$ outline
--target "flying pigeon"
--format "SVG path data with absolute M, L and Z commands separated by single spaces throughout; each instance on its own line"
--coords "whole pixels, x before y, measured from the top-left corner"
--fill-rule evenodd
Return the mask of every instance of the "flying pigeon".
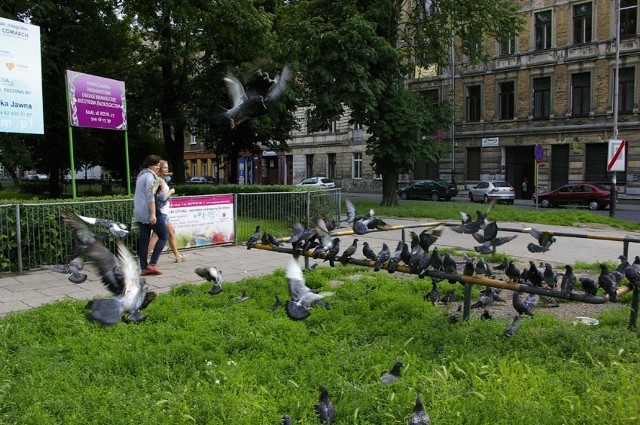
M 429 414 L 425 411 L 422 399 L 419 394 L 416 399 L 416 402 L 412 412 L 413 412 L 409 420 L 408 425 L 430 425 L 430 418 Z
M 213 287 L 207 292 L 212 295 L 216 295 L 222 292 L 222 272 L 215 267 L 210 267 L 208 268 L 196 268 L 195 273 L 202 278 L 203 278 L 210 282 L 213 282 Z
M 503 335 L 508 338 L 512 336 L 516 333 L 518 332 L 519 326 L 520 315 L 515 315 L 513 320 L 503 331 Z
M 480 298 L 476 302 L 470 305 L 471 310 L 472 309 L 479 308 L 484 308 L 490 305 L 494 302 L 494 299 L 492 295 L 488 295 L 484 294 L 480 296 Z
M 265 230 L 262 235 L 260 240 L 263 245 L 280 246 L 281 244 L 273 235 Z
M 56 272 L 68 274 L 68 278 L 72 283 L 77 284 L 83 283 L 88 279 L 88 275 L 80 271 L 84 269 L 84 263 L 81 257 L 79 256 L 71 260 L 68 264 L 48 265 L 43 265 L 42 268 L 44 269 L 56 271 Z
M 116 239 L 117 256 L 112 253 L 102 242 L 98 240 L 88 227 L 86 222 L 73 212 L 68 210 L 64 210 L 60 213 L 66 225 L 75 231 L 76 237 L 83 244 L 87 246 L 87 254 L 95 263 L 98 267 L 103 283 L 114 296 L 111 298 L 97 299 L 90 301 L 87 305 L 87 309 L 93 310 L 86 315 L 89 321 L 97 321 L 105 326 L 114 324 L 127 313 L 129 314 L 125 321 L 138 323 L 145 320 L 146 316 L 140 313 L 155 297 L 156 293 L 146 290 L 145 285 L 145 279 L 140 277 L 140 270 L 138 262 L 120 239 Z
M 217 119 L 224 118 L 229 119 L 231 128 L 235 128 L 241 123 L 248 119 L 263 115 L 268 111 L 265 102 L 275 101 L 279 99 L 284 92 L 288 82 L 292 76 L 292 72 L 289 65 L 285 65 L 280 73 L 271 81 L 266 74 L 269 85 L 268 91 L 263 94 L 259 94 L 250 92 L 248 95 L 242 83 L 233 74 L 229 73 L 223 78 L 232 102 L 232 107 L 216 117 Z
M 512 304 L 514 308 L 517 312 L 519 316 L 523 314 L 533 317 L 533 312 L 531 308 L 530 308 L 526 305 L 524 303 L 520 298 L 519 293 L 514 291 L 513 293 Z
M 314 228 L 317 236 L 320 240 L 320 244 L 316 247 L 312 255 L 313 259 L 317 259 L 321 253 L 325 253 L 331 248 L 333 241 L 324 221 L 322 218 L 319 218 Z
M 386 384 L 390 384 L 396 382 L 400 378 L 401 372 L 401 368 L 404 366 L 402 362 L 396 361 L 393 366 L 391 370 L 383 374 L 379 379 L 382 383 Z
M 534 228 L 530 228 L 529 231 L 532 236 L 538 241 L 538 244 L 529 243 L 527 246 L 528 250 L 533 253 L 542 252 L 548 251 L 550 247 L 556 240 L 552 232 L 546 231 L 542 231 L 538 229 Z
M 117 238 L 122 239 L 128 235 L 127 226 L 121 223 L 116 222 L 108 219 L 95 218 L 78 215 L 82 220 L 89 224 L 103 227 L 108 228 L 110 233 Z
M 444 229 L 443 225 L 439 224 L 425 229 L 420 233 L 418 237 L 419 239 L 419 243 L 421 247 L 424 251 L 429 251 L 430 246 L 433 245 L 442 234 Z
M 496 270 L 505 270 L 507 267 L 509 263 L 506 257 L 504 257 L 502 262 L 499 265 L 492 267 Z
M 246 243 L 247 249 L 248 250 L 250 250 L 256 242 L 261 239 L 261 230 L 260 225 L 257 225 L 254 232 L 249 238 Z
M 478 246 L 474 246 L 474 250 L 479 253 L 484 254 L 490 254 L 494 253 L 497 247 L 509 242 L 517 237 L 517 235 L 513 235 L 501 237 L 496 237 L 490 240 L 484 240 L 484 237 L 478 233 L 471 234 L 477 242 L 482 244 Z
M 318 403 L 314 407 L 318 418 L 321 424 L 326 425 L 330 425 L 334 423 L 335 419 L 335 411 L 334 406 L 330 398 L 328 390 L 324 384 L 319 387 L 320 394 Z
M 311 303 L 321 300 L 325 297 L 333 295 L 333 292 L 326 292 L 314 293 L 307 287 L 300 267 L 297 260 L 292 258 L 289 263 L 286 270 L 286 277 L 288 284 L 289 291 L 291 299 L 286 306 L 286 312 L 289 318 L 293 320 L 300 320 L 304 319 L 310 315 L 309 311 Z
M 451 227 L 452 230 L 458 233 L 462 233 L 471 234 L 478 232 L 480 229 L 485 227 L 487 223 L 487 218 L 488 216 L 495 206 L 498 200 L 492 200 L 488 206 L 487 211 L 484 213 L 476 210 L 477 218 L 474 222 L 471 216 L 464 212 L 460 212 L 462 219 L 462 224 L 458 226 Z
M 342 264 L 346 264 L 348 260 L 349 259 L 354 255 L 357 249 L 358 238 L 355 238 L 350 246 L 345 249 L 341 255 L 339 259 L 339 260 Z
M 565 265 L 565 272 L 562 278 L 561 283 L 560 289 L 562 293 L 566 296 L 570 295 L 574 287 L 577 279 L 574 273 L 573 274 L 573 269 L 571 265 Z

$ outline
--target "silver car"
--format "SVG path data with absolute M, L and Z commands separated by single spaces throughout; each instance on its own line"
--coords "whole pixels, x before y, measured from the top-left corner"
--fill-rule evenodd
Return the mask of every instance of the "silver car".
M 478 201 L 488 203 L 492 200 L 495 200 L 509 204 L 513 204 L 515 200 L 515 188 L 505 181 L 483 181 L 469 190 L 469 198 L 471 202 Z

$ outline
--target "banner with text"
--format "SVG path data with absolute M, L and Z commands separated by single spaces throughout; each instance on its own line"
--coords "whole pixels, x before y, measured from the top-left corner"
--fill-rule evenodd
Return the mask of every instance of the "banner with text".
M 0 17 L 0 132 L 31 134 L 44 134 L 41 57 L 40 42 L 40 27 Z
M 170 221 L 175 229 L 178 248 L 185 248 L 197 246 L 234 242 L 235 237 L 234 230 L 234 199 L 232 194 L 227 195 L 213 195 L 170 198 Z
M 67 70 L 67 91 L 69 118 L 70 125 L 77 127 L 86 127 L 116 130 L 127 130 L 127 122 L 125 92 L 125 82 Z

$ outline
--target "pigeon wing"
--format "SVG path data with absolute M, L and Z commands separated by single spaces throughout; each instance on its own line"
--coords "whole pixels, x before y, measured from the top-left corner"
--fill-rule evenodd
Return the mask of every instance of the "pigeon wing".
M 242 104 L 247 100 L 247 96 L 244 88 L 242 84 L 235 76 L 229 73 L 224 77 L 224 81 L 226 86 L 234 108 Z
M 274 81 L 265 97 L 265 101 L 274 101 L 280 98 L 286 89 L 288 82 L 292 76 L 292 72 L 291 68 L 288 64 L 283 67 L 281 72 L 275 77 Z

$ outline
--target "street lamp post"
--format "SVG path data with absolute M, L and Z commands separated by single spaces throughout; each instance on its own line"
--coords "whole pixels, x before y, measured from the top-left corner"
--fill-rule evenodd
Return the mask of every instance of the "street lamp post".
M 614 75 L 614 84 L 613 109 L 613 137 L 616 141 L 618 138 L 618 112 L 619 90 L 619 71 L 620 49 L 620 0 L 615 0 L 615 11 L 616 17 L 615 21 L 616 41 L 615 66 Z M 609 217 L 615 217 L 617 196 L 617 172 L 613 170 L 610 195 Z

